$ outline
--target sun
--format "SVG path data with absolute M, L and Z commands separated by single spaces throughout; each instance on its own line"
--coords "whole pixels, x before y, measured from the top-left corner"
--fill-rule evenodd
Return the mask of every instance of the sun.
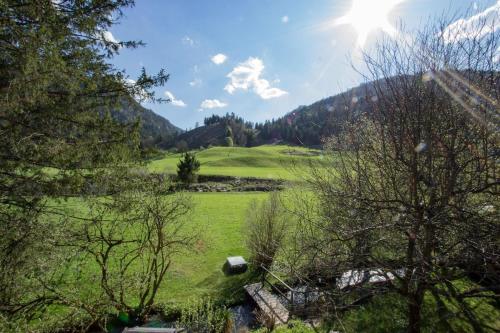
M 407 0 L 353 0 L 351 9 L 347 14 L 335 20 L 334 25 L 351 25 L 356 30 L 357 36 L 357 43 L 359 47 L 364 47 L 370 33 L 377 30 L 381 30 L 390 35 L 393 36 L 398 32 L 396 30 L 389 21 L 389 14 L 395 6 Z

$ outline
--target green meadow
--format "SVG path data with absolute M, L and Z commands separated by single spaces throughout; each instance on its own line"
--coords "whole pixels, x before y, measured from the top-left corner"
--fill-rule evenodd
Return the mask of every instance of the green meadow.
M 236 299 L 242 295 L 242 285 L 249 276 L 246 274 L 227 278 L 222 271 L 222 266 L 228 256 L 243 256 L 247 258 L 248 252 L 245 243 L 245 219 L 248 206 L 252 200 L 265 200 L 268 194 L 264 192 L 255 192 L 233 193 L 193 193 L 189 195 L 194 207 L 192 212 L 187 216 L 186 230 L 194 229 L 197 239 L 193 247 L 176 255 L 159 291 L 156 302 L 160 303 L 181 304 L 189 299 L 210 296 L 218 299 L 222 297 L 228 301 Z M 86 211 L 85 203 L 79 199 L 72 199 L 55 204 L 70 214 L 80 215 Z M 98 268 L 91 262 L 87 269 L 93 270 Z M 93 283 L 89 281 L 89 287 Z
M 228 299 L 232 299 L 242 294 L 241 282 L 248 276 L 225 277 L 221 270 L 226 258 L 230 256 L 242 256 L 247 257 L 248 251 L 245 244 L 245 217 L 249 203 L 253 200 L 264 200 L 268 194 L 260 192 L 252 192 L 248 193 L 203 193 L 191 195 L 195 205 L 191 223 L 198 229 L 200 236 L 194 251 L 187 252 L 179 256 L 174 262 L 165 280 L 158 298 L 158 302 L 176 302 L 181 303 L 189 298 L 210 295 L 215 298 L 222 295 Z
M 264 192 L 231 192 L 213 193 L 188 193 L 193 203 L 193 211 L 189 214 L 187 227 L 195 229 L 198 236 L 194 248 L 187 250 L 173 258 L 172 264 L 159 291 L 156 302 L 180 305 L 189 299 L 209 296 L 231 302 L 240 299 L 243 294 L 242 286 L 250 278 L 249 274 L 228 277 L 221 271 L 227 256 L 241 256 L 248 258 L 248 252 L 245 242 L 245 221 L 249 204 L 254 200 L 265 200 L 269 194 Z M 196 152 L 197 157 L 202 163 L 200 173 L 206 175 L 219 175 L 239 177 L 250 177 L 294 180 L 299 178 L 309 164 L 321 160 L 320 151 L 303 148 L 283 146 L 262 146 L 253 148 L 230 147 L 216 147 Z M 166 154 L 164 158 L 151 162 L 148 167 L 151 172 L 176 174 L 176 165 L 183 154 Z M 85 215 L 86 207 L 82 199 L 75 198 L 55 204 L 59 208 L 73 215 Z M 96 268 L 91 264 L 88 268 L 92 270 Z
M 246 246 L 246 226 L 245 221 L 249 204 L 254 200 L 265 200 L 269 194 L 264 192 L 227 192 L 225 193 L 189 193 L 194 207 L 188 218 L 188 225 L 197 231 L 198 238 L 193 249 L 187 250 L 173 258 L 173 262 L 163 282 L 156 299 L 157 303 L 175 307 L 182 306 L 190 300 L 209 296 L 216 300 L 234 303 L 242 300 L 244 295 L 242 286 L 251 281 L 252 277 L 249 272 L 235 276 L 225 276 L 221 269 L 228 256 L 241 256 L 248 258 L 249 252 Z M 277 178 L 297 181 L 306 171 L 310 162 L 322 162 L 320 151 L 284 146 L 263 146 L 254 148 L 237 148 L 217 147 L 196 152 L 202 163 L 200 173 L 207 175 L 223 175 L 239 177 Z M 334 328 L 350 331 L 365 331 L 384 332 L 396 327 L 404 331 L 406 302 L 395 294 L 381 295 L 357 310 L 344 313 L 341 327 Z M 163 158 L 149 163 L 149 170 L 155 172 L 175 173 L 176 165 L 182 154 L 168 154 Z M 489 304 L 480 303 L 478 310 L 482 315 L 482 320 L 490 323 L 494 327 L 498 327 L 497 310 Z M 438 319 L 435 315 L 435 305 L 430 296 L 426 294 L 426 320 L 424 324 L 424 331 L 438 324 Z M 85 208 L 80 199 L 72 199 L 64 203 L 64 209 L 82 212 Z M 458 331 L 467 331 L 471 328 L 458 318 L 451 323 L 457 326 Z M 289 190 L 285 196 L 292 195 L 294 190 Z M 375 326 L 370 326 L 374 321 L 379 323 Z M 90 281 L 88 287 L 93 286 Z
M 307 166 L 312 162 L 320 162 L 322 157 L 321 151 L 300 147 L 292 147 L 281 145 L 269 145 L 250 148 L 238 147 L 215 147 L 199 151 L 195 154 L 201 163 L 200 175 L 218 175 L 238 177 L 250 177 L 272 179 L 276 179 L 295 180 L 300 178 L 306 171 Z M 178 162 L 182 154 L 166 154 L 164 158 L 153 161 L 148 165 L 148 169 L 153 172 L 175 174 Z

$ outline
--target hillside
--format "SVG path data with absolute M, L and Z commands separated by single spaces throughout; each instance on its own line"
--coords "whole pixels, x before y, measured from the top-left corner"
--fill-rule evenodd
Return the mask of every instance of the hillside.
M 226 138 L 231 137 L 232 141 L 235 146 L 248 147 L 254 146 L 261 144 L 256 139 L 256 133 L 253 128 L 253 124 L 249 122 L 245 122 L 242 118 L 237 116 L 233 113 L 222 116 L 214 115 L 204 119 L 204 126 L 198 127 L 190 131 L 183 133 L 176 138 L 176 142 L 178 146 L 186 146 L 192 149 L 197 149 L 201 147 L 218 146 L 222 146 L 227 145 Z
M 267 121 L 262 124 L 256 124 L 256 128 L 259 141 L 264 142 L 280 141 L 290 144 L 303 145 L 311 147 L 320 146 L 324 138 L 334 135 L 338 135 L 341 131 L 346 121 L 352 117 L 357 117 L 361 114 L 370 110 L 370 105 L 365 96 L 370 96 L 369 92 L 373 89 L 373 84 L 364 84 L 340 94 L 323 99 L 308 106 L 301 106 L 282 117 L 272 121 Z
M 197 152 L 196 157 L 200 160 L 201 164 L 200 174 L 205 175 L 214 175 L 240 177 L 251 177 L 269 179 L 279 179 L 294 180 L 300 178 L 307 167 L 312 162 L 321 163 L 321 151 L 299 147 L 293 147 L 278 145 L 267 145 L 263 146 L 249 148 L 239 147 L 215 147 Z M 148 168 L 151 172 L 176 174 L 177 162 L 181 159 L 182 154 L 167 154 L 164 158 L 154 161 L 149 164 Z
M 209 120 L 215 117 L 215 121 L 210 121 L 203 126 L 184 133 L 177 138 L 176 142 L 184 141 L 190 149 L 196 149 L 201 146 L 206 147 L 210 145 L 219 146 L 224 144 L 228 125 L 232 129 L 234 144 L 240 146 L 253 146 L 278 143 L 298 145 L 312 147 L 320 147 L 323 138 L 340 133 L 344 124 L 349 117 L 355 117 L 371 108 L 365 97 L 372 88 L 372 84 L 365 84 L 347 91 L 341 94 L 329 97 L 307 106 L 301 106 L 280 118 L 255 124 L 246 122 L 232 114 L 226 114 L 226 116 L 212 116 Z
M 206 126 L 202 126 L 189 131 L 182 134 L 177 137 L 177 142 L 185 141 L 190 148 L 198 148 L 202 146 L 206 147 L 211 145 L 214 146 L 220 146 L 224 144 L 225 132 L 225 125 L 221 123 L 217 123 L 215 124 L 211 124 Z
M 184 131 L 174 125 L 168 120 L 150 110 L 145 108 L 133 99 L 127 100 L 122 100 L 120 109 L 112 112 L 113 118 L 123 123 L 130 123 L 135 122 L 139 117 L 141 124 L 141 142 L 143 146 L 150 147 L 154 146 L 157 147 L 164 148 L 171 144 L 177 135 Z

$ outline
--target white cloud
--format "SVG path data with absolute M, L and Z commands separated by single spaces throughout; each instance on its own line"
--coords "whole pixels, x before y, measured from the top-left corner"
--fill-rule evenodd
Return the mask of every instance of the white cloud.
M 443 37 L 447 43 L 451 43 L 472 37 L 482 37 L 499 29 L 500 25 L 497 23 L 500 19 L 500 0 L 496 4 L 488 8 L 481 12 L 466 19 L 462 18 L 452 23 L 443 30 Z M 480 32 L 474 31 L 480 27 Z
M 119 40 L 116 39 L 110 31 L 102 31 L 101 35 L 104 40 L 111 43 L 119 43 Z
M 271 87 L 270 81 L 260 78 L 265 67 L 261 59 L 250 57 L 247 61 L 241 63 L 236 67 L 226 76 L 231 80 L 224 89 L 230 94 L 233 94 L 237 89 L 246 91 L 251 89 L 263 99 L 267 100 L 268 99 L 277 98 L 287 94 L 287 92 L 278 88 Z
M 227 106 L 229 104 L 220 101 L 217 99 L 207 99 L 203 101 L 200 106 L 200 111 L 204 109 L 208 109 L 223 108 Z
M 285 15 L 285 17 L 284 15 L 281 19 L 282 23 L 286 23 L 285 24 L 289 22 L 289 17 Z
M 182 38 L 182 42 L 184 45 L 193 46 L 195 45 L 195 41 L 190 37 L 189 36 L 185 36 Z
M 174 95 L 169 91 L 165 91 L 165 95 L 170 101 L 170 102 L 173 106 L 180 107 L 184 107 L 188 106 L 184 103 L 184 101 L 176 99 Z
M 227 59 L 228 57 L 225 55 L 221 53 L 219 53 L 211 58 L 211 60 L 214 64 L 219 65 L 223 64 Z
M 195 78 L 193 81 L 189 82 L 189 85 L 192 87 L 200 86 L 202 84 L 202 80 L 198 78 Z
M 498 49 L 497 47 L 496 53 L 494 57 L 493 61 L 497 63 L 500 63 L 500 46 Z

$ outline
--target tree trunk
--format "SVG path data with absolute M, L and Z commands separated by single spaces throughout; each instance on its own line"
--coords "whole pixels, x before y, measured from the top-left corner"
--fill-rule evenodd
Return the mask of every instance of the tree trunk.
M 416 304 L 413 300 L 409 302 L 409 319 L 408 324 L 409 322 L 408 332 L 411 333 L 419 333 L 421 329 L 420 324 L 420 316 L 421 308 L 420 304 Z
M 421 329 L 421 312 L 423 300 L 423 293 L 420 287 L 418 287 L 416 292 L 413 296 L 409 298 L 408 305 L 408 325 L 409 323 L 408 330 L 409 333 L 420 333 Z

